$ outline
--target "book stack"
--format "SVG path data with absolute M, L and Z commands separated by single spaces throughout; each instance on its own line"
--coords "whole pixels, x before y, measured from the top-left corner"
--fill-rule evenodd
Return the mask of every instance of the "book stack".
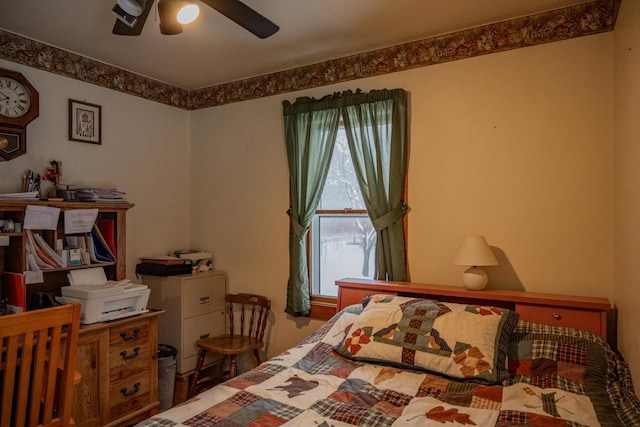
M 108 189 L 93 187 L 89 187 L 73 185 L 56 185 L 56 197 L 62 198 L 66 201 L 106 202 L 127 202 L 124 198 L 125 193 L 114 188 Z
M 78 188 L 74 188 L 68 189 L 74 192 L 78 200 L 82 201 L 99 202 L 127 202 L 124 198 L 125 193 L 114 188 L 112 189 L 106 189 L 90 187 L 82 187 Z
M 191 261 L 172 256 L 162 256 L 140 257 L 141 262 L 136 267 L 136 274 L 139 275 L 168 276 L 177 275 L 188 274 L 192 272 Z

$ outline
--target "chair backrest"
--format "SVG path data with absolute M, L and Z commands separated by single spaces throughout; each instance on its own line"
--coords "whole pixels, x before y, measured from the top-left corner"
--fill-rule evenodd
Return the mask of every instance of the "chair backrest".
M 229 316 L 229 326 L 231 335 L 236 334 L 238 330 L 240 335 L 250 336 L 260 341 L 263 340 L 267 319 L 271 304 L 269 299 L 260 295 L 240 293 L 241 294 L 226 294 L 225 299 Z M 234 324 L 234 311 L 240 311 L 240 324 L 237 329 Z
M 80 320 L 81 305 L 76 303 L 66 305 L 4 316 L 0 316 L 0 338 L 1 348 L 0 379 L 0 425 L 20 427 L 25 426 L 66 426 L 70 424 Z

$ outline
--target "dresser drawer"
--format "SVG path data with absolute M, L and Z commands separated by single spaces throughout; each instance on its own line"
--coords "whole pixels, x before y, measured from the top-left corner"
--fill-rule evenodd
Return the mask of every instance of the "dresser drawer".
M 553 307 L 516 303 L 516 310 L 520 315 L 521 319 L 526 321 L 551 325 L 576 328 L 584 329 L 600 335 L 607 333 L 602 330 L 603 326 L 602 312 L 568 308 L 562 307 Z
M 112 380 L 119 378 L 126 378 L 140 370 L 140 368 L 148 369 L 148 366 L 151 361 L 152 351 L 149 344 L 149 325 L 148 321 L 141 321 L 113 328 L 109 333 L 110 342 L 109 353 L 109 358 L 110 376 Z
M 224 301 L 225 293 L 224 276 L 220 276 L 222 281 L 219 287 L 216 283 L 217 276 L 205 276 L 203 277 L 195 277 L 184 280 L 183 286 L 182 303 L 182 308 L 185 318 L 197 316 L 219 310 L 224 309 L 225 302 Z
M 130 347 L 140 346 L 149 342 L 149 320 L 143 320 L 112 328 L 109 333 L 109 343 L 111 351 L 119 353 L 121 349 L 126 349 Z
M 148 341 L 143 343 L 141 342 L 131 344 L 121 345 L 110 348 L 109 361 L 110 369 L 118 368 L 129 365 L 133 365 L 140 361 L 146 361 L 147 364 L 150 363 L 150 350 Z
M 140 371 L 135 375 L 125 379 L 111 383 L 109 394 L 110 402 L 110 416 L 112 420 L 128 415 L 147 406 L 151 402 L 157 400 L 157 395 L 151 398 L 150 391 L 150 370 Z
M 125 380 L 132 377 L 137 375 L 141 372 L 148 370 L 150 365 L 153 361 L 148 357 L 144 358 L 138 357 L 135 361 L 131 361 L 123 365 L 112 367 L 109 371 L 109 379 L 112 384 L 118 381 Z

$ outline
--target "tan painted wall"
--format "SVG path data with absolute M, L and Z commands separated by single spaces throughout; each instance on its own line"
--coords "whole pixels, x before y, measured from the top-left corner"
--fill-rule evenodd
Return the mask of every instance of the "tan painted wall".
M 640 3 L 633 1 L 623 1 L 615 30 L 614 91 L 615 96 L 614 111 L 614 213 L 614 300 L 619 309 L 619 347 L 632 369 L 636 390 L 640 387 L 640 239 L 640 146 L 639 142 L 640 128 L 640 38 Z
M 127 215 L 128 248 L 127 255 L 128 276 L 133 278 L 138 256 L 159 254 L 188 244 L 188 173 L 189 167 L 188 112 L 54 74 L 6 61 L 0 59 L 0 67 L 20 72 L 35 86 L 40 96 L 40 116 L 27 127 L 27 154 L 7 162 L 0 162 L 0 193 L 21 191 L 21 177 L 24 170 L 29 169 L 43 173 L 51 160 L 63 160 L 63 184 L 115 187 L 127 193 L 126 198 L 137 205 Z M 102 106 L 102 145 L 87 144 L 68 140 L 68 102 L 70 98 L 84 101 Z
M 449 265 L 464 234 L 483 233 L 499 255 L 501 266 L 488 269 L 491 286 L 612 298 L 612 33 L 578 39 L 471 59 L 301 92 L 196 111 L 191 114 L 191 246 L 213 250 L 216 267 L 228 273 L 230 291 L 256 291 L 273 298 L 274 310 L 269 355 L 280 353 L 317 327 L 320 322 L 291 318 L 284 314 L 288 268 L 288 176 L 282 126 L 282 100 L 307 95 L 318 97 L 346 89 L 403 88 L 410 92 L 411 114 L 409 184 L 409 222 L 408 245 L 412 281 L 460 285 L 462 268 Z

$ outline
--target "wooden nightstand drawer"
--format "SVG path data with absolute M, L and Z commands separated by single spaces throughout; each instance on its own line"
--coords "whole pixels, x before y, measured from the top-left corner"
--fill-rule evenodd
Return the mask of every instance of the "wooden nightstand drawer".
M 562 307 L 553 307 L 516 303 L 516 311 L 520 314 L 520 318 L 527 321 L 552 325 L 584 329 L 595 333 L 601 335 L 605 333 L 602 329 L 603 321 L 602 312 L 568 308 Z

